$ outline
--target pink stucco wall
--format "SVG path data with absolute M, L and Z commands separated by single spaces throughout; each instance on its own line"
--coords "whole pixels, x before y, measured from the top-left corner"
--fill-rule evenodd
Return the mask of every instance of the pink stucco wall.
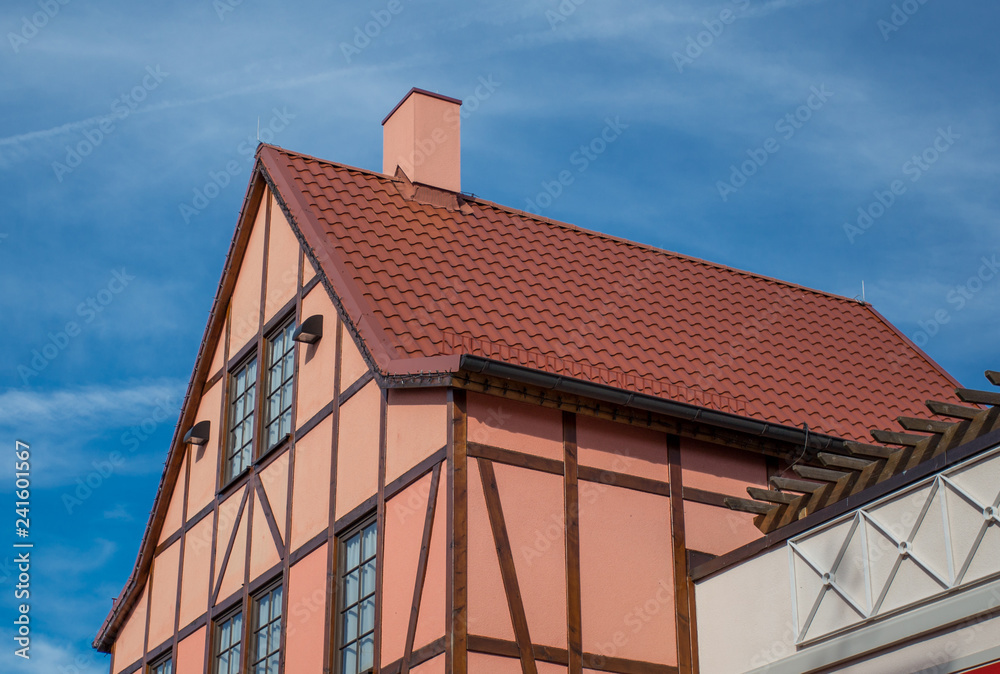
M 432 476 L 426 475 L 386 502 L 385 537 L 384 542 L 386 553 L 381 571 L 383 587 L 382 604 L 382 663 L 391 663 L 403 657 L 406 636 L 410 615 L 430 486 Z
M 242 586 L 245 578 L 245 563 L 247 551 L 247 534 L 249 518 L 245 510 L 238 524 L 237 532 L 228 565 L 222 573 L 222 582 L 218 600 L 223 601 Z M 224 537 L 220 535 L 217 547 L 217 562 L 220 566 L 225 554 L 225 550 L 229 537 Z
M 158 542 L 160 544 L 176 532 L 180 527 L 182 523 L 185 491 L 185 477 L 187 456 L 181 466 L 178 478 L 174 484 L 163 526 Z
M 512 640 L 514 635 L 489 518 L 477 459 L 469 459 L 468 468 L 468 633 L 472 634 Z
M 580 525 L 583 643 L 584 651 L 611 657 L 621 657 L 671 665 L 676 664 L 676 645 L 669 498 L 607 485 L 598 485 L 591 498 L 581 498 Z
M 496 463 L 494 468 L 517 577 L 532 643 L 563 648 L 567 648 L 566 625 L 565 524 L 564 513 L 563 480 L 561 476 Z
M 260 480 L 268 499 L 275 518 L 278 529 L 283 541 L 288 542 L 286 527 L 288 480 L 288 473 L 290 465 L 290 452 L 286 452 L 278 457 L 260 473 Z
M 448 499 L 446 474 L 442 472 L 439 486 L 426 573 L 415 635 L 414 648 L 419 648 L 445 635 L 446 603 L 446 566 L 447 544 L 447 507 Z
M 368 367 L 348 330 L 344 327 L 342 343 L 341 374 L 341 390 L 345 389 L 355 382 L 363 375 L 368 372 Z
M 184 674 L 190 672 L 196 674 L 202 671 L 205 658 L 205 643 L 207 628 L 202 627 L 178 643 L 174 671 L 178 674 Z
M 748 485 L 767 487 L 766 459 L 761 455 L 684 438 L 681 442 L 681 459 L 683 484 L 687 486 L 748 499 L 746 489 Z
M 240 267 L 230 305 L 231 332 L 229 350 L 230 355 L 237 353 L 259 331 L 260 324 L 261 287 L 263 278 L 263 263 L 266 208 L 263 199 L 251 231 L 244 258 Z M 269 198 L 269 192 L 265 191 L 265 199 Z
M 666 438 L 665 433 L 581 415 L 577 417 L 578 462 L 582 466 L 587 466 L 609 471 L 624 473 L 666 482 L 670 476 L 667 461 Z
M 296 414 L 299 426 L 306 422 L 333 399 L 335 385 L 337 313 L 325 290 L 321 285 L 316 285 L 302 300 L 302 321 L 314 315 L 322 315 L 324 336 L 315 344 L 307 344 L 303 343 L 299 345 L 298 360 L 297 407 Z
M 146 626 L 148 602 L 148 582 L 130 615 L 124 623 L 114 644 L 114 674 L 116 674 L 132 664 L 143 655 L 144 642 L 146 631 Z
M 300 245 L 278 205 L 276 199 L 271 194 L 271 218 L 269 230 L 268 255 L 265 294 L 265 322 L 269 321 L 286 304 L 295 296 L 297 289 Z
M 177 606 L 176 598 L 180 555 L 180 542 L 175 542 L 156 557 L 154 562 L 150 600 L 150 614 L 148 640 L 149 647 L 154 648 L 173 635 Z
M 341 408 L 338 448 L 336 518 L 341 517 L 376 493 L 378 488 L 378 479 L 381 393 L 376 382 L 372 381 L 347 401 Z
M 390 483 L 409 469 L 444 446 L 447 441 L 447 402 L 445 389 L 415 390 L 403 390 L 395 389 L 388 391 L 386 466 L 386 484 Z
M 213 517 L 209 514 L 185 534 L 185 546 L 183 560 L 183 578 L 179 608 L 179 627 L 184 628 L 207 610 L 210 577 L 212 532 Z
M 324 645 L 325 613 L 328 609 L 327 574 L 327 545 L 325 544 L 291 567 L 288 591 L 288 613 L 286 621 L 285 672 L 298 674 L 322 674 Z
M 188 445 L 186 449 L 190 467 L 190 482 L 188 496 L 187 510 L 189 517 L 197 513 L 213 500 L 216 493 L 220 440 L 224 435 L 221 426 L 220 416 L 222 399 L 223 383 L 220 381 L 211 387 L 202 397 L 196 417 L 196 421 L 211 420 L 211 428 L 209 441 L 205 446 Z
M 291 551 L 296 549 L 328 526 L 329 522 L 330 484 L 332 451 L 333 417 L 328 417 L 297 443 L 294 448 L 295 455 L 294 468 L 292 502 Z
M 253 512 L 250 547 L 250 561 L 249 580 L 252 582 L 280 562 L 280 553 L 277 547 L 265 514 L 262 500 L 258 498 L 256 491 L 251 494 L 253 501 Z
M 562 412 L 555 410 L 481 394 L 469 393 L 467 398 L 468 422 L 468 441 L 541 456 L 558 460 L 563 460 L 562 433 Z

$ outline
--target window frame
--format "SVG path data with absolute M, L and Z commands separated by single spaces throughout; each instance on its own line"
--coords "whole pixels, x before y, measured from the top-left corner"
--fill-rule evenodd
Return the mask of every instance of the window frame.
M 278 321 L 276 326 L 265 335 L 262 348 L 266 355 L 259 373 L 261 385 L 261 430 L 258 444 L 260 452 L 258 458 L 264 456 L 283 443 L 292 433 L 293 414 L 296 394 L 297 366 L 297 342 L 293 339 L 294 331 L 297 326 L 296 316 L 294 312 Z M 273 357 L 274 340 L 280 336 L 287 340 L 281 358 L 278 362 L 279 367 L 290 355 L 291 374 L 283 377 L 280 385 L 276 391 L 272 391 Z M 291 386 L 288 395 L 287 406 L 279 405 L 277 416 L 272 418 L 270 402 L 273 395 L 278 393 L 280 401 L 286 385 Z M 289 415 L 288 420 L 288 429 L 271 442 L 270 431 L 272 424 L 277 423 L 281 432 L 281 419 L 286 411 Z
M 249 643 L 247 650 L 247 671 L 252 672 L 257 663 L 266 662 L 273 654 L 278 656 L 278 672 L 282 671 L 283 665 L 283 659 L 285 624 L 284 608 L 285 588 L 281 579 L 277 579 L 249 597 L 251 611 L 248 634 Z M 270 651 L 261 658 L 257 650 L 257 634 L 262 630 L 259 624 L 259 606 L 262 598 L 269 597 L 273 601 L 275 592 L 280 592 L 277 603 L 272 603 L 272 613 L 274 605 L 278 605 L 278 614 L 276 620 L 269 614 L 270 620 L 264 628 L 268 629 L 276 622 L 278 623 L 278 645 L 276 650 Z
M 372 616 L 373 626 L 371 630 L 362 633 L 361 616 L 361 603 L 370 597 L 372 601 L 372 609 L 374 614 L 377 594 L 377 583 L 379 559 L 378 554 L 378 524 L 376 514 L 372 512 L 338 537 L 336 589 L 337 606 L 333 607 L 336 612 L 334 616 L 335 631 L 334 638 L 334 671 L 338 674 L 356 674 L 355 672 L 344 670 L 343 651 L 350 642 L 358 645 L 357 656 L 360 662 L 360 644 L 363 637 L 372 635 L 373 642 L 377 626 L 374 615 Z M 359 572 L 357 601 L 349 605 L 345 604 L 347 597 L 345 586 L 346 579 L 354 568 L 360 570 L 369 561 L 374 562 L 374 586 L 370 594 L 362 596 L 361 574 Z M 344 639 L 345 617 L 350 609 L 358 606 L 358 624 L 355 638 L 348 642 Z M 359 556 L 357 565 L 348 568 L 348 544 L 355 536 L 359 536 Z M 374 554 L 367 558 L 363 555 L 364 533 L 369 527 L 374 528 Z M 358 669 L 357 674 L 368 674 L 374 670 L 374 653 L 372 665 L 364 669 Z
M 227 375 L 226 408 L 226 432 L 222 455 L 221 484 L 223 488 L 236 480 L 252 466 L 257 457 L 255 449 L 259 434 L 260 400 L 259 395 L 260 363 L 256 349 L 252 349 L 249 353 L 237 362 L 229 371 Z M 252 417 L 250 442 L 244 442 L 240 450 L 240 455 L 249 448 L 249 455 L 239 470 L 235 472 L 232 467 L 234 428 L 234 410 L 238 396 L 244 398 L 251 387 L 254 393 L 253 404 L 249 413 L 244 413 L 240 420 L 241 424 Z M 236 382 L 240 374 L 246 371 L 250 364 L 254 365 L 253 381 L 246 384 L 241 392 L 237 393 Z
M 239 658 L 236 672 L 240 673 L 244 671 L 245 650 L 244 646 L 246 627 L 244 608 L 242 602 L 213 620 L 212 649 L 212 658 L 210 670 L 211 674 L 220 674 L 220 664 L 222 631 L 222 626 L 239 616 L 240 622 L 237 634 L 238 639 L 232 640 L 232 628 L 230 628 L 231 638 L 230 644 L 226 650 L 231 653 L 235 644 L 239 649 Z
M 174 674 L 173 663 L 173 655 L 172 651 L 169 651 L 148 664 L 146 670 L 147 674 Z M 170 669 L 166 671 L 161 671 L 157 669 L 166 665 L 169 665 Z

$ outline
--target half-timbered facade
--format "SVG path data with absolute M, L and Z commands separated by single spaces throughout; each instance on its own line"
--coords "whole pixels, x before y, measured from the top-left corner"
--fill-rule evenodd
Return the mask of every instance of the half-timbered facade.
M 240 673 L 693 672 L 706 660 L 704 634 L 729 638 L 705 626 L 693 568 L 723 576 L 716 560 L 832 503 L 864 467 L 843 465 L 872 427 L 887 428 L 900 416 L 918 417 L 926 399 L 949 399 L 958 384 L 866 304 L 531 216 L 460 192 L 459 101 L 413 89 L 386 119 L 383 172 L 366 171 L 262 144 L 135 568 L 94 643 L 112 656 L 111 674 L 143 672 L 193 674 Z M 845 483 L 813 471 L 823 456 L 842 457 Z M 788 475 L 817 484 L 804 492 Z

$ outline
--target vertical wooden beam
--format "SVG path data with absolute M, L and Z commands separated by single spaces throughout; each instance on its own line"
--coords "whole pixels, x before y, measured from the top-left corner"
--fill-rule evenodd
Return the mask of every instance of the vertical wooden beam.
M 206 633 L 204 674 L 210 674 L 213 654 L 214 631 L 215 575 L 215 566 L 217 554 L 218 541 L 219 510 L 220 502 L 218 491 L 222 486 L 224 461 L 228 446 L 228 419 L 229 373 L 228 369 L 232 325 L 232 298 L 230 295 L 225 308 L 225 325 L 219 337 L 222 341 L 222 345 L 216 345 L 216 349 L 223 348 L 222 374 L 219 385 L 221 384 L 218 447 L 216 462 L 216 495 L 213 500 L 212 518 L 213 517 L 210 558 L 208 604 L 206 614 Z M 192 446 L 189 451 L 188 460 L 189 464 L 193 464 L 195 451 Z
M 255 501 L 252 484 L 248 481 L 246 486 L 247 500 L 247 506 L 244 514 L 247 518 L 247 530 L 245 548 L 244 573 L 244 582 L 242 590 L 243 636 L 243 646 L 241 650 L 241 668 L 246 668 L 248 660 L 253 655 L 252 630 L 252 609 L 249 604 L 250 565 L 251 558 L 253 513 Z
M 183 476 L 184 482 L 182 510 L 181 532 L 179 542 L 179 562 L 175 609 L 175 615 L 172 644 L 172 653 L 176 653 L 178 641 L 177 635 L 180 628 L 181 591 L 183 586 L 183 578 L 184 558 L 187 535 L 187 528 L 188 510 L 187 503 L 189 490 L 190 470 L 190 453 L 186 453 Z
M 686 549 L 680 438 L 674 435 L 667 435 L 667 454 L 669 470 L 671 527 L 674 582 L 676 633 L 679 674 L 694 674 L 692 632 Z
M 460 389 L 450 389 L 448 393 L 448 403 L 450 423 L 448 429 L 447 472 L 448 504 L 447 518 L 448 534 L 448 553 L 446 561 L 446 608 L 447 612 L 446 629 L 446 674 L 467 674 L 468 668 L 468 603 L 468 522 L 467 430 L 468 426 L 467 415 L 466 392 Z
M 582 617 L 580 544 L 579 529 L 579 501 L 576 415 L 565 410 L 562 415 L 564 460 L 566 569 L 568 662 L 568 674 L 582 674 Z
M 415 635 L 419 617 L 419 611 L 426 574 L 432 537 L 440 475 L 440 463 L 433 467 L 423 531 L 410 615 L 400 674 L 408 674 L 414 645 Z
M 213 607 L 215 599 L 215 572 L 216 554 L 218 543 L 219 505 L 218 495 L 216 496 L 211 515 L 213 520 L 212 524 L 211 543 L 208 593 L 206 616 L 205 664 L 203 670 L 203 674 L 209 674 L 212 654 L 212 646 L 211 641 L 214 637 Z
M 291 434 L 290 445 L 288 449 L 288 457 L 285 499 L 284 546 L 280 549 L 282 569 L 282 617 L 280 639 L 279 671 L 285 671 L 285 665 L 287 649 L 287 639 L 290 573 L 291 533 L 291 522 L 294 467 L 294 453 L 296 441 L 295 430 L 298 426 L 297 408 L 299 396 L 300 378 L 299 358 L 301 343 L 295 344 Z M 303 254 L 300 248 L 296 257 L 297 270 L 295 320 L 296 325 L 300 324 L 302 319 Z
M 385 554 L 385 484 L 386 462 L 387 426 L 387 390 L 380 388 L 379 437 L 379 452 L 377 506 L 376 590 L 375 599 L 374 671 L 379 673 L 381 666 L 382 620 L 384 566 Z
M 143 635 L 142 664 L 146 665 L 146 658 L 149 648 L 148 635 L 152 610 L 152 595 L 151 591 L 155 569 L 157 562 L 156 556 L 154 555 L 148 574 L 144 591 L 147 597 L 146 602 L 146 611 L 144 631 Z
M 339 425 L 340 411 L 338 403 L 342 386 L 342 358 L 344 334 L 343 324 L 338 315 L 337 319 L 335 353 L 332 421 L 331 472 L 329 477 L 330 493 L 327 545 L 328 562 L 327 577 L 327 609 L 325 615 L 324 672 L 328 674 L 337 671 L 338 642 L 336 633 L 339 613 L 338 598 L 338 571 L 339 551 L 334 532 L 336 517 L 337 475 L 339 440 Z
M 498 555 L 501 573 L 522 667 L 523 674 L 538 674 L 525 612 L 517 578 L 515 565 L 507 531 L 493 465 L 491 461 L 480 458 L 477 460 L 482 480 L 488 514 Z

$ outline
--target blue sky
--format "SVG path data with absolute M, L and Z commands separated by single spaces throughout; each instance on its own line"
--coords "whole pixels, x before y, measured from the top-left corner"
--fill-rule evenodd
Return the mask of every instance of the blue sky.
M 265 139 L 290 149 L 366 168 L 381 169 L 381 119 L 411 87 L 418 86 L 463 99 L 463 188 L 479 196 L 584 226 L 835 293 L 865 298 L 967 386 L 985 387 L 982 370 L 1000 365 L 995 343 L 1000 325 L 1000 204 L 996 188 L 1000 167 L 1000 46 L 994 34 L 1000 11 L 994 2 L 767 0 L 608 3 L 591 0 L 454 3 L 379 0 L 361 3 L 208 0 L 146 4 L 75 0 L 8 0 L 0 10 L 0 196 L 0 311 L 4 323 L 0 365 L 0 436 L 11 451 L 17 438 L 33 448 L 33 660 L 27 665 L 11 655 L 11 549 L 0 549 L 2 671 L 9 672 L 103 672 L 109 662 L 88 646 L 132 566 L 250 172 L 259 121 Z M 239 171 L 206 202 L 194 199 L 201 190 L 235 161 Z M 584 162 L 578 153 L 611 123 L 614 139 Z M 0 503 L 12 504 L 11 460 L 0 471 Z M 109 470 L 112 451 L 124 458 Z

